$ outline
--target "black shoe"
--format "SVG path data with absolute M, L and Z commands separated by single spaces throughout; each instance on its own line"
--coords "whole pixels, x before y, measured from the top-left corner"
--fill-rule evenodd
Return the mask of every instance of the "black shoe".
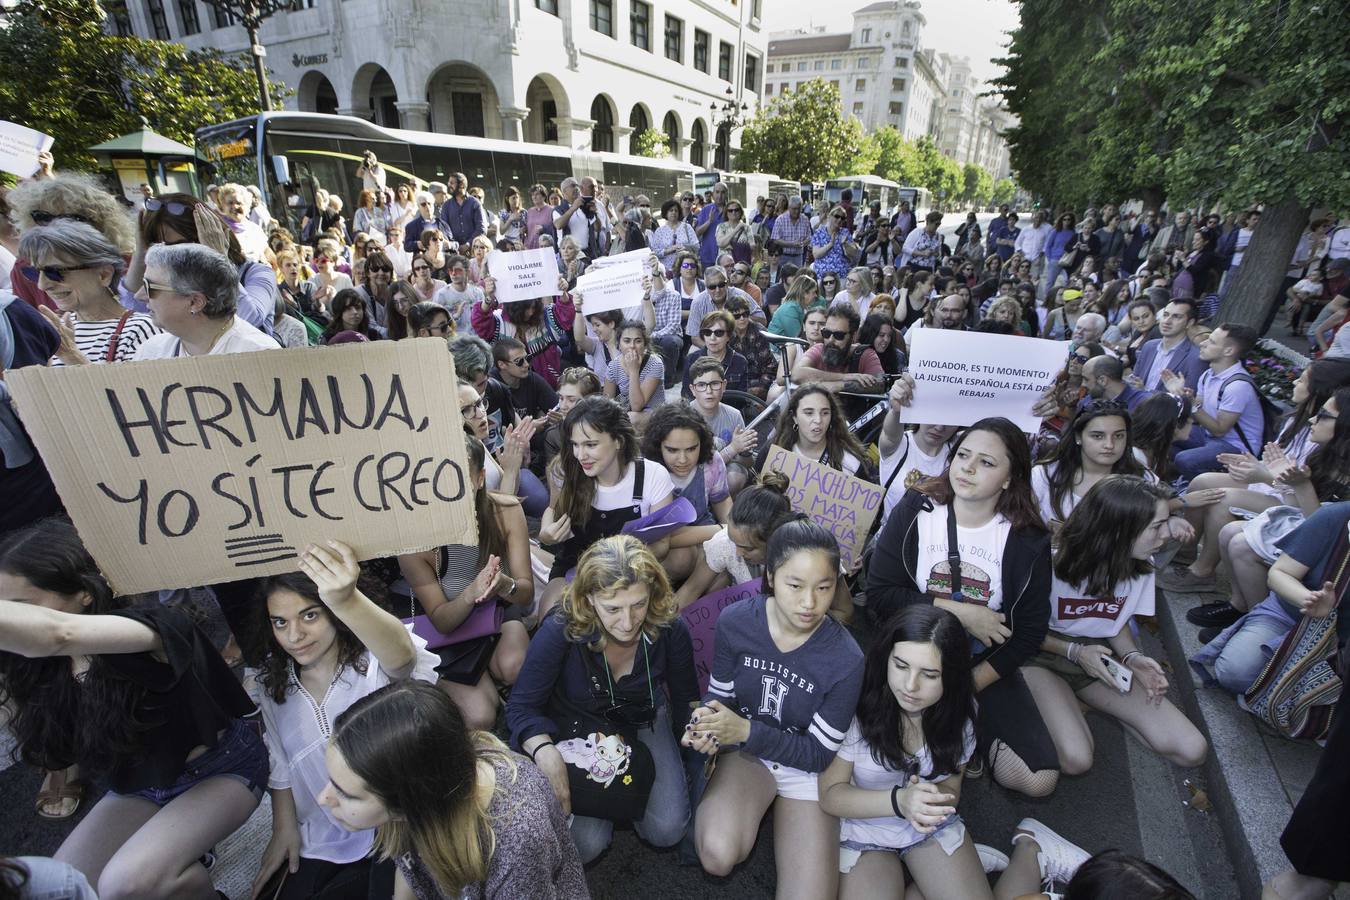
M 1233 624 L 1244 614 L 1226 601 L 1220 601 L 1202 604 L 1191 608 L 1186 612 L 1186 620 L 1195 625 L 1206 627 L 1217 626 L 1221 628 Z
M 1198 634 L 1198 638 L 1202 644 L 1208 644 L 1223 631 L 1226 626 L 1209 626 L 1201 629 Z

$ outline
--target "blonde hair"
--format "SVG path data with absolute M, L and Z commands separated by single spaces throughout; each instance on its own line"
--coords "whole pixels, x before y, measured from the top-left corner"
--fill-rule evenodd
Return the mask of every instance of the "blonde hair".
M 239 197 L 246 206 L 251 205 L 252 198 L 246 187 L 237 183 L 225 183 L 220 186 L 218 192 L 218 202 L 223 204 L 227 197 Z
M 135 247 L 135 235 L 132 221 L 114 197 L 92 175 L 63 173 L 54 178 L 23 182 L 9 191 L 5 196 L 14 226 L 21 233 L 34 225 L 31 219 L 31 212 L 40 210 L 55 214 L 78 215 L 99 231 L 124 254 L 131 254 Z
M 621 534 L 600 540 L 590 546 L 577 562 L 575 579 L 567 587 L 560 602 L 569 638 L 579 641 L 595 636 L 590 646 L 596 651 L 604 649 L 608 637 L 600 624 L 591 599 L 595 594 L 607 595 L 638 584 L 644 585 L 648 591 L 648 607 L 642 630 L 646 638 L 654 640 L 659 629 L 671 623 L 678 616 L 679 610 L 664 568 L 648 548 L 633 536 Z

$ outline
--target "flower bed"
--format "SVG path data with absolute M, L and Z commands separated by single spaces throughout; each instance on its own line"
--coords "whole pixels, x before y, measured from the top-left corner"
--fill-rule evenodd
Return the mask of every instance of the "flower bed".
M 1282 346 L 1269 341 L 1263 341 L 1261 346 L 1245 364 L 1246 371 L 1252 376 L 1259 390 L 1269 399 L 1283 406 L 1289 406 L 1292 400 L 1293 385 L 1307 364 L 1306 358 L 1301 357 Z

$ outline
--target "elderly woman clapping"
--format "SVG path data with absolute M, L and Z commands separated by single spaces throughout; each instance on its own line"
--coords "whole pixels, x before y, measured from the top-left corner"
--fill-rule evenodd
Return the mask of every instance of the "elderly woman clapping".
M 200 244 L 183 243 L 174 245 L 154 245 L 146 251 L 144 276 L 138 297 L 148 304 L 154 323 L 166 332 L 143 342 L 136 354 L 136 360 L 209 355 L 279 348 L 276 341 L 236 315 L 239 294 L 237 269 L 226 256 Z
M 54 365 L 75 365 L 132 360 L 139 346 L 159 331 L 150 316 L 125 309 L 118 302 L 117 285 L 125 267 L 119 250 L 98 228 L 72 219 L 55 219 L 49 225 L 27 229 L 20 240 L 20 255 L 31 262 L 22 274 L 47 294 L 59 308 L 59 314 L 45 306 L 39 309 L 60 334 L 61 343 L 50 364 Z

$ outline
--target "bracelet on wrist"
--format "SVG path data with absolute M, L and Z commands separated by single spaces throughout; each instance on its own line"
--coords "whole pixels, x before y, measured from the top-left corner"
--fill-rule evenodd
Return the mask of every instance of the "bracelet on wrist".
M 898 799 L 899 792 L 903 789 L 901 785 L 895 785 L 892 789 L 890 797 L 892 808 L 897 818 L 905 818 L 899 806 Z
M 1071 663 L 1078 664 L 1081 653 L 1081 645 L 1071 642 L 1066 649 L 1066 657 Z
M 554 741 L 548 740 L 538 744 L 531 750 L 526 751 L 532 762 L 536 762 L 536 754 L 545 746 L 555 746 Z
M 1136 656 L 1143 656 L 1142 651 L 1135 649 L 1125 654 L 1121 659 L 1121 664 L 1128 666 L 1131 659 Z

